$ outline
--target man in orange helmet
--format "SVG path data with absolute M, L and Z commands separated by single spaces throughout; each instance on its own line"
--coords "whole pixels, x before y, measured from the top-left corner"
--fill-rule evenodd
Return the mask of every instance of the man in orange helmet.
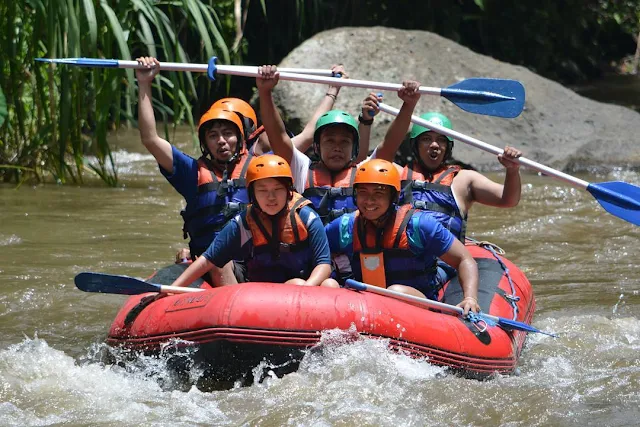
M 440 282 L 435 265 L 438 257 L 457 269 L 463 293 L 463 301 L 453 301 L 466 312 L 471 311 L 478 312 L 478 270 L 476 262 L 461 242 L 450 232 L 436 221 L 429 213 L 414 209 L 409 205 L 397 206 L 400 192 L 400 175 L 395 165 L 385 160 L 373 159 L 359 165 L 354 180 L 354 197 L 357 210 L 334 220 L 325 227 L 332 255 L 346 255 L 349 259 L 354 278 L 372 285 L 388 288 L 415 296 L 437 300 L 439 292 L 444 283 Z M 338 287 L 338 282 L 333 279 L 327 279 L 322 286 Z
M 202 155 L 198 160 L 190 157 L 162 138 L 158 136 L 152 104 L 151 83 L 160 70 L 157 58 L 143 57 L 136 59 L 147 68 L 136 70 L 136 76 L 139 84 L 138 115 L 139 129 L 142 143 L 155 158 L 163 175 L 168 181 L 185 199 L 186 207 L 181 213 L 184 219 L 184 236 L 190 238 L 189 244 L 192 260 L 204 252 L 227 222 L 245 208 L 249 201 L 245 183 L 245 176 L 250 157 L 245 144 L 245 125 L 239 115 L 214 104 L 199 120 L 198 133 Z M 211 277 L 214 285 L 236 284 L 243 275 L 239 269 L 234 272 L 232 262 L 215 269 Z

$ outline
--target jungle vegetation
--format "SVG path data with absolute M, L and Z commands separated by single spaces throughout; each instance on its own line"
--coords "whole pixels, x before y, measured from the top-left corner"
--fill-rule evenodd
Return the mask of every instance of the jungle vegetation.
M 576 0 L 558 1 L 456 0 L 390 1 L 380 0 L 15 0 L 0 3 L 0 48 L 2 52 L 0 79 L 0 181 L 14 183 L 51 181 L 59 183 L 82 183 L 86 174 L 97 175 L 108 185 L 118 186 L 118 169 L 107 141 L 108 133 L 122 126 L 135 126 L 136 85 L 133 70 L 79 68 L 38 64 L 33 58 L 89 57 L 129 59 L 148 54 L 157 57 L 162 61 L 204 63 L 215 54 L 223 64 L 250 64 L 277 63 L 296 46 L 318 32 L 342 26 L 381 26 L 432 31 L 477 51 L 508 62 L 525 66 L 544 76 L 566 83 L 595 78 L 614 61 L 631 73 L 637 72 L 640 49 L 640 3 L 634 0 Z M 163 72 L 156 82 L 155 110 L 166 123 L 193 125 L 208 101 L 229 94 L 250 97 L 253 83 L 251 79 L 222 79 L 212 83 L 202 75 Z M 171 141 L 172 125 L 165 125 L 165 137 Z M 96 160 L 88 163 L 87 155 Z

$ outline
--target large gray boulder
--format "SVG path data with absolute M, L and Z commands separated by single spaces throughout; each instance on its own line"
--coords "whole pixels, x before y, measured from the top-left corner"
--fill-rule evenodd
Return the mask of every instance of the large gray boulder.
M 400 84 L 406 78 L 417 79 L 423 86 L 446 87 L 469 77 L 492 77 L 518 80 L 524 84 L 526 91 L 525 111 L 514 120 L 467 113 L 446 99 L 437 96 L 423 95 L 416 109 L 417 114 L 432 110 L 440 111 L 451 118 L 455 130 L 501 148 L 508 144 L 521 149 L 526 157 L 552 167 L 568 171 L 640 166 L 640 150 L 638 146 L 640 131 L 640 114 L 630 109 L 589 100 L 558 84 L 535 74 L 523 67 L 511 65 L 477 53 L 433 33 L 376 27 L 372 28 L 339 28 L 318 34 L 295 49 L 281 62 L 280 67 L 330 68 L 333 63 L 343 63 L 352 78 Z M 281 81 L 276 88 L 275 97 L 287 120 L 298 124 L 307 122 L 326 91 L 326 86 L 317 84 Z M 458 141 L 454 151 L 455 157 L 482 170 L 501 169 L 494 156 Z M 361 103 L 369 90 L 345 87 L 341 91 L 335 107 L 346 110 L 355 116 L 359 113 Z M 381 141 L 393 117 L 381 112 L 372 127 L 371 149 Z M 385 92 L 385 102 L 400 108 L 401 101 L 394 92 Z

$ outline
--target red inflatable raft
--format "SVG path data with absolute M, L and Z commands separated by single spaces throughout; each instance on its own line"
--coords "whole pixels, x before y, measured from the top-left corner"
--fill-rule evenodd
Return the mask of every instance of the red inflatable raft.
M 504 330 L 499 327 L 482 328 L 459 317 L 430 310 L 377 294 L 350 290 L 295 286 L 269 283 L 247 283 L 211 289 L 205 292 L 174 295 L 156 299 L 150 294 L 133 296 L 123 306 L 112 325 L 107 340 L 107 344 L 150 354 L 159 353 L 170 341 L 178 349 L 191 348 L 192 363 L 203 364 L 205 375 L 216 381 L 248 380 L 255 366 L 265 360 L 270 366 L 282 366 L 280 374 L 295 370 L 305 351 L 319 343 L 322 331 L 336 328 L 347 330 L 353 327 L 363 336 L 388 339 L 391 347 L 417 357 L 427 358 L 430 363 L 450 367 L 466 376 L 480 378 L 496 373 L 509 374 L 514 371 L 526 336 L 525 332 Z M 480 275 L 479 302 L 484 312 L 509 319 L 530 323 L 535 309 L 535 302 L 530 282 L 515 265 L 495 252 L 475 245 L 467 245 L 478 264 Z M 455 278 L 443 289 L 442 298 L 446 303 L 456 304 L 463 298 L 459 284 Z M 177 272 L 161 272 L 149 280 L 154 283 L 169 284 Z

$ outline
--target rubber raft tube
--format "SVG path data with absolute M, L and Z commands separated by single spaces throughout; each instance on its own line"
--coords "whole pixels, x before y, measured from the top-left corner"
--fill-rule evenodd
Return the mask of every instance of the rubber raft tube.
M 251 372 L 261 362 L 280 367 L 278 374 L 294 371 L 306 351 L 319 344 L 322 331 L 336 328 L 346 330 L 353 328 L 362 336 L 388 339 L 390 347 L 415 357 L 427 358 L 430 363 L 448 367 L 467 377 L 484 378 L 495 373 L 510 374 L 514 372 L 527 334 L 520 331 L 506 331 L 496 326 L 484 328 L 455 316 L 421 308 L 385 296 L 351 290 L 264 283 L 250 283 L 214 288 L 205 283 L 198 283 L 206 292 L 172 295 L 158 298 L 158 294 L 135 295 L 129 298 L 119 312 L 109 331 L 107 344 L 146 354 L 165 352 L 169 343 L 177 350 L 189 349 L 191 361 L 203 369 L 204 375 L 215 381 L 244 381 L 252 376 Z M 480 277 L 479 302 L 483 312 L 527 323 L 531 322 L 536 306 L 530 283 L 520 269 L 489 246 L 466 245 L 478 263 Z M 457 304 L 463 297 L 457 277 L 443 288 L 440 299 L 449 304 Z M 148 281 L 168 285 L 185 267 L 174 265 L 160 271 Z

